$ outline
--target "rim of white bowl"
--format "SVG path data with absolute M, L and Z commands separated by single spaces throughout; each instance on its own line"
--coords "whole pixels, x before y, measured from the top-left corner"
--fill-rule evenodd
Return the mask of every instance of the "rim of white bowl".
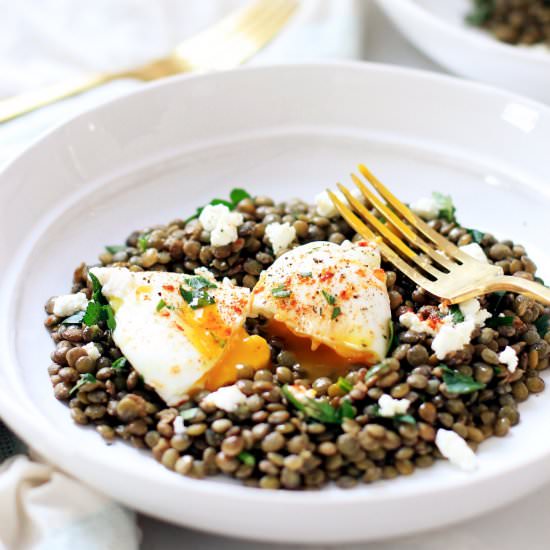
M 465 25 L 458 26 L 435 14 L 425 7 L 418 4 L 416 0 L 377 0 L 378 5 L 384 9 L 384 5 L 390 3 L 399 4 L 401 9 L 405 11 L 412 16 L 416 16 L 422 18 L 431 24 L 443 26 L 447 32 L 456 36 L 460 36 L 475 45 L 501 54 L 514 56 L 518 61 L 529 60 L 542 65 L 547 69 L 550 64 L 550 46 L 548 49 L 548 55 L 546 56 L 537 52 L 530 51 L 529 47 L 522 47 L 505 43 L 498 40 L 490 36 L 486 36 L 472 28 L 472 30 Z
M 415 79 L 452 88 L 462 88 L 466 93 L 498 95 L 507 101 L 520 101 L 546 114 L 550 124 L 550 107 L 529 98 L 486 84 L 464 80 L 457 77 L 421 70 L 383 64 L 354 61 L 333 61 L 329 62 L 282 64 L 240 68 L 235 70 L 204 74 L 178 75 L 129 92 L 93 106 L 45 131 L 27 147 L 13 158 L 0 172 L 0 178 L 4 178 L 31 154 L 35 147 L 95 112 L 114 108 L 131 97 L 153 95 L 158 88 L 181 85 L 185 82 L 197 79 L 222 79 L 229 74 L 259 73 L 314 70 L 335 68 L 401 76 L 406 79 Z M 286 490 L 274 491 L 264 491 L 244 486 L 217 482 L 215 478 L 210 480 L 196 480 L 180 476 L 179 483 L 183 485 L 189 496 L 199 493 L 213 498 L 230 496 L 235 500 L 282 505 L 288 502 L 321 506 L 332 506 L 336 503 L 352 504 L 370 501 L 389 502 L 414 497 L 427 496 L 447 491 L 465 489 L 482 482 L 486 482 L 537 463 L 550 460 L 550 447 L 496 470 L 479 472 L 474 476 L 448 478 L 436 487 L 404 487 L 397 493 L 369 492 L 367 487 L 348 490 L 332 491 L 324 503 L 316 491 L 295 492 Z M 65 471 L 77 478 L 96 486 L 93 475 L 88 474 L 87 466 L 98 466 L 124 478 L 131 474 L 129 465 L 115 463 L 107 458 L 88 455 L 63 438 L 53 427 L 50 420 L 43 416 L 37 419 L 28 414 L 5 385 L 0 384 L 0 413 L 4 422 L 25 442 L 32 442 L 32 448 Z M 173 484 L 164 479 L 156 479 L 157 484 L 163 484 L 166 490 L 173 489 Z M 30 406 L 35 406 L 25 394 Z M 116 498 L 116 490 L 109 493 Z M 23 391 L 18 386 L 15 391 Z M 155 461 L 152 465 L 160 467 Z

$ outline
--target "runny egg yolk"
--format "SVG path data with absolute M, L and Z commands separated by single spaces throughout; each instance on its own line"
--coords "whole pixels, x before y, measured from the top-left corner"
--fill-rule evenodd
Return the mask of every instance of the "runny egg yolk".
M 271 319 L 266 326 L 265 332 L 271 336 L 279 337 L 284 341 L 286 350 L 294 354 L 296 361 L 309 377 L 314 378 L 324 376 L 332 378 L 347 374 L 353 364 L 372 364 L 375 359 L 374 354 L 367 351 L 360 357 L 344 357 L 323 343 L 316 342 L 309 336 L 303 336 L 295 334 L 283 323 Z
M 210 306 L 195 310 L 187 306 L 183 307 L 174 312 L 174 322 L 177 329 L 184 333 L 190 342 L 205 360 L 217 360 L 211 369 L 207 371 L 197 383 L 197 387 L 202 387 L 211 391 L 229 383 L 235 382 L 237 378 L 237 366 L 243 364 L 255 370 L 267 367 L 270 362 L 270 349 L 265 339 L 257 335 L 249 335 L 243 327 L 232 328 L 225 323 L 221 317 L 218 308 L 214 306 Z

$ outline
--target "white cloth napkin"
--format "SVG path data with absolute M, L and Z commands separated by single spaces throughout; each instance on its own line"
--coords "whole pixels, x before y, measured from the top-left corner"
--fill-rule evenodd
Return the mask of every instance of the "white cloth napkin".
M 242 0 L 96 0 L 0 0 L 0 98 L 12 95 L 82 73 L 127 67 L 164 54 L 182 40 L 247 2 Z M 130 550 L 138 547 L 138 535 L 134 515 L 84 485 L 46 465 L 38 463 L 20 455 L 0 465 L 0 545 L 8 549 L 73 550 Z M 299 11 L 280 35 L 253 60 L 252 64 L 293 62 L 318 59 L 359 57 L 363 40 L 362 29 L 367 0 L 302 0 Z M 144 84 L 132 81 L 120 81 L 38 111 L 0 126 L 0 167 L 47 129 L 90 107 Z

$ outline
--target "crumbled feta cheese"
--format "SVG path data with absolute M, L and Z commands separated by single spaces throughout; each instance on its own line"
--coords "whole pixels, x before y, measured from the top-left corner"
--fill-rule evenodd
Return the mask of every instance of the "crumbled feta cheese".
M 338 216 L 339 212 L 334 205 L 327 191 L 318 194 L 315 198 L 316 212 L 321 216 L 330 218 Z M 363 203 L 364 202 L 364 198 L 361 192 L 358 188 L 354 188 L 350 191 L 352 195 Z M 341 192 L 337 191 L 332 192 L 345 204 L 347 204 L 347 200 Z
M 54 300 L 53 313 L 59 317 L 67 317 L 79 311 L 87 309 L 88 301 L 85 294 L 79 291 L 78 293 L 58 296 Z
M 406 312 L 399 317 L 399 321 L 402 325 L 415 332 L 420 333 L 425 333 L 432 336 L 435 336 L 437 332 L 435 328 L 431 326 L 428 322 L 420 320 L 417 314 L 413 312 Z
M 296 238 L 296 229 L 287 222 L 283 223 L 274 222 L 267 225 L 265 231 L 266 234 L 271 243 L 275 255 L 279 255 L 282 251 L 286 250 L 289 246 Z
M 452 352 L 461 350 L 464 346 L 470 342 L 471 335 L 475 328 L 475 323 L 471 319 L 454 325 L 446 323 L 442 324 L 439 330 L 434 338 L 431 346 L 438 359 L 444 359 L 446 355 Z
M 471 448 L 467 445 L 466 441 L 455 432 L 450 430 L 438 429 L 435 442 L 442 455 L 446 458 L 454 465 L 465 471 L 472 471 L 476 469 L 477 465 L 477 458 Z
M 432 220 L 438 217 L 439 211 L 439 206 L 437 201 L 432 197 L 422 197 L 414 202 L 410 205 L 410 209 L 420 217 L 426 220 Z
M 108 298 L 116 297 L 118 298 L 122 298 L 133 288 L 134 280 L 130 271 L 125 268 L 93 268 L 89 271 L 96 276 L 102 286 L 102 294 Z
M 99 359 L 101 355 L 99 350 L 97 346 L 92 342 L 82 346 L 82 349 L 86 351 L 87 354 L 89 358 L 95 361 L 95 360 Z
M 484 263 L 488 263 L 488 259 L 483 249 L 479 244 L 475 243 L 469 243 L 471 244 L 464 245 L 458 248 L 473 258 L 479 261 Z
M 237 240 L 238 236 L 237 227 L 243 223 L 244 219 L 240 213 L 230 211 L 227 206 L 221 204 L 219 205 L 207 205 L 202 211 L 199 217 L 199 220 L 205 230 L 210 232 L 210 243 L 214 246 L 225 246 Z
M 466 321 L 473 321 L 477 325 L 483 326 L 486 320 L 493 315 L 486 310 L 481 308 L 479 301 L 476 299 L 472 299 L 466 301 L 459 304 L 459 308 L 464 317 Z
M 173 426 L 174 434 L 178 435 L 182 435 L 185 433 L 186 429 L 183 418 L 181 415 L 177 415 L 179 416 L 176 416 L 173 422 Z
M 234 385 L 231 386 L 223 387 L 210 394 L 205 397 L 205 402 L 214 405 L 218 408 L 228 412 L 234 412 L 242 405 L 246 403 L 247 399 L 245 395 Z
M 389 395 L 385 394 L 380 397 L 378 401 L 379 409 L 379 414 L 384 417 L 393 417 L 397 415 L 405 415 L 410 405 L 410 401 L 407 399 L 394 399 Z
M 510 346 L 506 346 L 504 350 L 498 354 L 499 362 L 507 366 L 508 371 L 512 373 L 516 371 L 519 361 L 515 349 Z

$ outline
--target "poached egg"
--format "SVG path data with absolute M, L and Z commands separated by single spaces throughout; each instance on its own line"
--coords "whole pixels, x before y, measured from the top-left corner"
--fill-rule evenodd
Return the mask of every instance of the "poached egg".
M 391 312 L 385 273 L 380 267 L 380 255 L 375 245 L 365 241 L 354 243 L 348 241 L 339 245 L 328 242 L 314 242 L 297 247 L 278 258 L 261 276 L 251 295 L 251 314 L 269 318 L 268 332 L 283 337 L 300 360 L 318 365 L 329 364 L 336 366 L 348 363 L 375 364 L 385 357 L 389 345 Z
M 114 310 L 116 325 L 113 335 L 113 340 L 133 366 L 168 405 L 177 405 L 191 389 L 205 388 L 212 390 L 236 380 L 236 367 L 242 363 L 256 369 L 269 365 L 271 349 L 261 336 L 247 334 L 244 325 L 248 310 L 250 290 L 233 285 L 228 279 L 221 283 L 214 280 L 206 269 L 196 276 L 164 272 L 132 272 L 124 268 L 95 268 L 90 271 L 97 277 L 102 286 L 102 292 Z

